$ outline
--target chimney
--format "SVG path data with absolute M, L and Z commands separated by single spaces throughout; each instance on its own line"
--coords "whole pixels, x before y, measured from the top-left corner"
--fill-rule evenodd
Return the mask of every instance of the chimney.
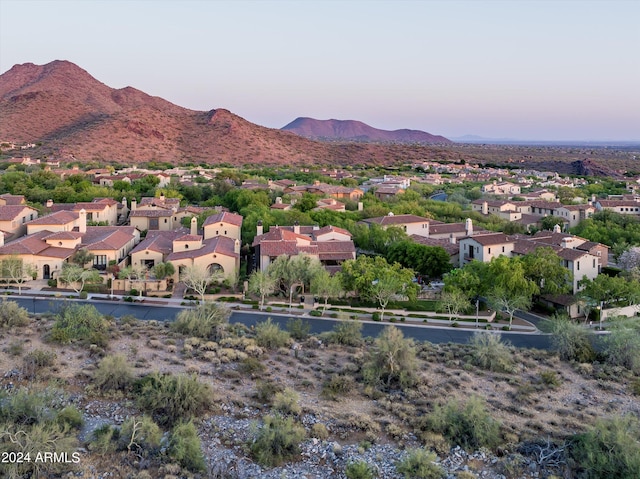
M 124 197 L 122 199 L 122 205 L 123 209 L 127 210 L 128 208 L 128 204 L 127 199 L 128 198 Z
M 135 197 L 131 200 L 131 211 L 132 211 L 136 210 L 137 206 L 137 201 Z
M 48 208 L 51 208 L 52 207 L 54 203 L 52 199 L 48 199 L 46 202 L 46 205 L 44 205 Z
M 165 197 L 164 193 L 161 193 L 159 198 L 160 202 L 164 203 L 165 201 Z
M 300 226 L 298 221 L 295 221 L 293 227 L 293 232 L 296 234 L 300 234 Z
M 472 236 L 473 234 L 473 226 L 471 218 L 467 218 L 465 224 L 465 231 L 467 236 Z
M 86 233 L 87 225 L 87 214 L 85 209 L 84 208 L 80 210 L 79 215 L 79 232 L 82 233 Z
M 0 231 L 0 247 L 3 246 L 4 246 L 4 233 Z
M 484 215 L 488 215 L 488 203 L 487 201 L 483 201 L 482 206 L 482 214 Z
M 313 227 L 313 231 L 317 231 L 319 230 L 319 226 L 318 224 L 314 224 Z
M 275 202 L 277 204 L 282 204 L 282 197 L 276 197 Z
M 358 202 L 358 211 L 363 211 L 363 202 Z
M 425 234 L 423 236 L 427 238 L 429 238 L 430 234 L 430 223 L 428 222 L 427 221 L 424 229 Z
M 449 240 L 451 244 L 456 244 L 456 239 L 453 233 L 450 233 L 450 237 Z
M 240 242 L 237 238 L 234 242 L 234 251 L 236 254 L 240 254 Z
M 553 233 L 561 233 L 561 229 L 559 224 L 556 224 L 553 229 Z
M 192 217 L 190 224 L 190 234 L 196 236 L 194 235 L 197 235 L 198 226 L 197 219 L 194 215 L 194 217 Z
M 595 204 L 597 200 L 596 197 L 596 195 L 594 194 L 592 194 L 591 199 L 592 203 Z
M 569 238 L 564 238 L 561 240 L 561 244 L 560 246 L 565 249 L 570 248 L 569 243 L 571 239 Z
M 256 236 L 264 235 L 263 234 L 263 225 L 262 220 L 258 220 L 256 228 Z

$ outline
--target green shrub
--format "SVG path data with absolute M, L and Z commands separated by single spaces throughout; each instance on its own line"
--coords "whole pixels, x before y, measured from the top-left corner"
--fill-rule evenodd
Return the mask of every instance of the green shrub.
M 548 370 L 549 371 L 544 371 L 540 373 L 540 378 L 543 383 L 548 386 L 552 388 L 558 387 L 562 384 L 562 380 L 560 376 L 554 371 Z
M 325 425 L 321 423 L 315 423 L 311 428 L 309 435 L 310 437 L 315 438 L 321 440 L 326 440 L 329 436 L 328 430 L 327 429 Z
M 632 320 L 625 320 L 622 324 L 614 326 L 609 334 L 604 339 L 605 351 L 607 362 L 616 366 L 621 366 L 637 374 L 640 374 L 640 329 L 637 325 L 633 328 L 626 325 L 633 325 Z
M 432 413 L 426 417 L 425 424 L 427 428 L 433 432 L 441 434 L 453 443 L 457 444 L 466 449 L 474 450 L 480 447 L 494 448 L 501 443 L 500 424 L 492 418 L 486 410 L 484 401 L 476 396 L 472 396 L 466 403 L 450 402 L 443 406 L 438 404 Z
M 470 342 L 472 353 L 473 363 L 480 368 L 496 372 L 509 373 L 515 372 L 516 367 L 512 351 L 509 346 L 502 341 L 500 336 L 495 334 L 479 333 L 475 333 Z
M 394 326 L 387 326 L 376 339 L 368 360 L 363 369 L 363 376 L 366 382 L 372 385 L 382 386 L 388 389 L 394 387 L 405 389 L 411 387 L 416 381 L 417 368 L 416 349 L 412 339 L 404 338 L 402 331 Z
M 315 317 L 321 317 L 322 315 L 322 311 L 317 310 L 313 310 L 309 312 L 309 315 Z
M 282 330 L 278 324 L 272 322 L 272 318 L 268 318 L 267 321 L 258 323 L 255 328 L 256 336 L 256 341 L 259 346 L 271 349 L 275 349 L 288 346 L 291 340 L 290 334 L 286 331 Z
M 53 288 L 57 288 L 57 280 L 55 279 L 49 279 L 47 282 L 48 286 Z
M 125 390 L 129 388 L 133 381 L 133 373 L 129 362 L 123 354 L 104 357 L 100 362 L 94 374 L 94 385 L 99 389 L 103 391 L 118 390 Z
M 381 321 L 381 316 L 380 312 L 376 312 L 378 311 L 372 313 L 372 320 L 377 322 Z
M 336 374 L 331 376 L 329 380 L 324 383 L 322 389 L 322 397 L 336 401 L 343 397 L 345 397 L 354 387 L 355 382 L 353 376 L 338 374 Z
M 0 327 L 18 327 L 27 325 L 29 321 L 29 316 L 27 310 L 19 306 L 17 302 L 13 301 L 9 301 L 4 298 L 0 302 Z
M 278 415 L 264 417 L 264 424 L 255 431 L 253 439 L 249 442 L 249 449 L 253 458 L 260 464 L 264 466 L 271 467 L 279 465 L 296 457 L 300 451 L 299 445 L 305 436 L 304 428 L 298 424 L 291 418 L 284 418 Z
M 328 341 L 331 343 L 357 347 L 363 345 L 362 328 L 362 323 L 355 321 L 340 321 L 334 326 L 333 331 L 330 332 L 328 336 Z
M 435 464 L 437 457 L 435 453 L 421 449 L 412 449 L 407 452 L 407 455 L 396 464 L 396 469 L 408 479 L 440 479 L 446 476 L 445 471 L 439 465 Z
M 92 438 L 89 444 L 89 450 L 100 455 L 106 455 L 115 452 L 116 448 L 116 442 L 119 437 L 119 429 L 108 424 L 103 424 L 94 430 L 92 434 Z
M 130 417 L 125 420 L 121 427 L 118 442 L 120 449 L 126 450 L 144 456 L 153 455 L 159 450 L 162 438 L 162 432 L 158 425 L 147 415 L 142 417 Z
M 585 433 L 574 436 L 570 448 L 570 455 L 575 463 L 575 470 L 577 477 L 588 479 L 613 478 L 620 479 L 636 479 L 640 470 L 640 421 L 631 414 L 624 416 L 598 421 L 594 427 Z
M 284 387 L 279 383 L 269 380 L 264 380 L 262 381 L 257 381 L 256 385 L 256 389 L 255 398 L 262 403 L 271 404 L 275 395 L 280 392 L 284 391 Z
M 574 360 L 581 363 L 586 363 L 593 362 L 596 356 L 595 351 L 589 339 L 590 334 L 586 329 L 566 318 L 562 317 L 558 317 L 551 320 L 542 327 L 549 329 L 552 334 L 551 340 L 553 349 L 557 352 L 562 359 L 569 360 Z
M 267 369 L 264 365 L 259 359 L 252 357 L 248 357 L 243 359 L 239 365 L 239 370 L 246 374 L 259 374 L 263 373 Z
M 186 309 L 177 314 L 176 321 L 171 325 L 172 330 L 187 336 L 202 338 L 216 341 L 224 337 L 226 328 L 230 314 L 230 310 L 224 305 L 217 303 L 206 303 L 206 302 L 193 309 Z
M 56 316 L 55 321 L 50 337 L 52 341 L 65 344 L 68 343 L 78 342 L 84 344 L 95 344 L 103 347 L 107 345 L 108 341 L 108 323 L 93 305 L 85 305 L 73 303 L 73 304 L 64 305 Z
M 129 293 L 130 296 L 137 296 L 139 295 L 139 291 L 137 289 L 133 288 L 132 288 Z
M 345 475 L 347 479 L 372 479 L 376 477 L 375 471 L 369 464 L 364 461 L 356 461 L 348 463 L 345 469 Z
M 195 425 L 191 422 L 177 424 L 172 431 L 169 448 L 169 456 L 183 467 L 193 472 L 204 472 L 206 469 L 205 459 L 201 449 L 200 440 Z
M 311 328 L 311 324 L 307 321 L 300 318 L 290 318 L 287 324 L 287 330 L 293 339 L 300 341 L 305 340 L 308 336 Z
M 67 426 L 73 429 L 79 429 L 83 426 L 84 422 L 81 412 L 74 406 L 68 406 L 63 409 L 57 413 L 56 420 L 63 427 Z
M 637 396 L 640 396 L 640 379 L 636 379 L 631 381 L 630 386 L 632 393 Z
M 299 415 L 303 410 L 299 404 L 300 397 L 298 393 L 292 389 L 285 387 L 284 391 L 276 393 L 273 400 L 273 408 L 277 411 L 283 414 Z
M 87 299 L 88 297 L 88 292 L 86 291 L 81 291 L 79 294 L 79 299 Z
M 39 373 L 42 369 L 54 366 L 57 355 L 52 351 L 37 349 L 26 354 L 23 358 L 23 372 L 24 376 L 31 379 L 37 377 Z
M 139 406 L 153 415 L 161 425 L 172 425 L 180 421 L 185 421 L 197 416 L 209 408 L 213 399 L 210 387 L 206 384 L 200 383 L 194 376 L 180 375 L 175 376 L 153 373 L 137 381 L 135 386 Z

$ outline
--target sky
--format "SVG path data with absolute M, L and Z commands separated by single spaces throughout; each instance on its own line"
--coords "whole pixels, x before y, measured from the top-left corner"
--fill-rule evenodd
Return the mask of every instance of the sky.
M 299 116 L 320 119 L 359 120 L 380 129 L 416 129 L 453 138 L 469 134 L 489 138 L 536 140 L 626 141 L 640 138 L 640 0 L 521 0 L 422 0 L 358 0 L 236 1 L 13 0 L 0 0 L 0 72 L 4 73 L 14 65 L 25 63 L 45 64 L 56 59 L 73 62 L 113 89 L 130 86 L 190 109 L 204 111 L 223 107 L 253 123 L 279 129 Z

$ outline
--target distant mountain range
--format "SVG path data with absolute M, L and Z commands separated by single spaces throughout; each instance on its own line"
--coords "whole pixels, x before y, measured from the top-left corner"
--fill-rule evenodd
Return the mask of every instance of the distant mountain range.
M 32 156 L 47 155 L 51 158 L 109 161 L 131 164 L 150 161 L 182 163 L 282 165 L 303 164 L 307 165 L 390 164 L 401 158 L 407 162 L 420 161 L 426 157 L 455 161 L 462 158 L 461 153 L 435 147 L 393 144 L 344 143 L 336 144 L 314 141 L 289 132 L 256 125 L 224 109 L 196 111 L 180 107 L 158 97 L 154 97 L 131 87 L 113 89 L 95 79 L 83 69 L 70 62 L 57 60 L 45 65 L 21 64 L 0 75 L 0 140 L 21 144 L 33 143 L 40 146 L 28 152 Z
M 322 140 L 342 140 L 372 142 L 413 143 L 438 144 L 452 144 L 452 141 L 442 136 L 433 135 L 424 131 L 405 129 L 391 131 L 374 128 L 360 121 L 350 120 L 321 120 L 305 117 L 299 117 L 281 129 L 304 137 Z

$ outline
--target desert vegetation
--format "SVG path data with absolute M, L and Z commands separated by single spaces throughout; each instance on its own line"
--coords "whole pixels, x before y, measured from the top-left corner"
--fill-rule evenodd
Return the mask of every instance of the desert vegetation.
M 260 322 L 253 330 L 227 322 L 228 314 L 221 306 L 203 305 L 169 324 L 125 318 L 103 318 L 87 307 L 79 319 L 71 306 L 46 316 L 30 317 L 10 300 L 0 304 L 0 318 L 8 309 L 24 317 L 17 325 L 1 325 L 0 357 L 7 366 L 0 395 L 0 442 L 4 451 L 35 452 L 46 443 L 70 456 L 85 448 L 77 463 L 3 466 L 6 477 L 67 472 L 116 470 L 121 476 L 162 477 L 173 475 L 240 477 L 240 463 L 266 473 L 284 474 L 285 465 L 302 464 L 314 448 L 325 447 L 343 477 L 444 478 L 449 450 L 488 451 L 496 461 L 486 463 L 467 456 L 466 477 L 479 477 L 485 470 L 511 477 L 530 477 L 531 472 L 589 478 L 604 477 L 632 478 L 638 466 L 638 391 L 635 367 L 638 352 L 623 346 L 634 342 L 638 331 L 633 320 L 619 327 L 631 340 L 612 339 L 586 354 L 579 336 L 572 347 L 573 335 L 559 327 L 556 351 L 517 350 L 496 334 L 479 334 L 468 345 L 419 343 L 407 338 L 392 324 L 376 338 L 363 337 L 359 321 L 339 321 L 331 332 L 310 336 L 302 318 L 291 319 L 286 330 L 273 321 Z M 78 323 L 88 328 L 86 336 L 99 340 L 92 344 L 51 332 L 67 330 Z M 394 459 L 377 460 L 367 452 L 395 446 Z M 216 447 L 235 460 L 216 463 Z

